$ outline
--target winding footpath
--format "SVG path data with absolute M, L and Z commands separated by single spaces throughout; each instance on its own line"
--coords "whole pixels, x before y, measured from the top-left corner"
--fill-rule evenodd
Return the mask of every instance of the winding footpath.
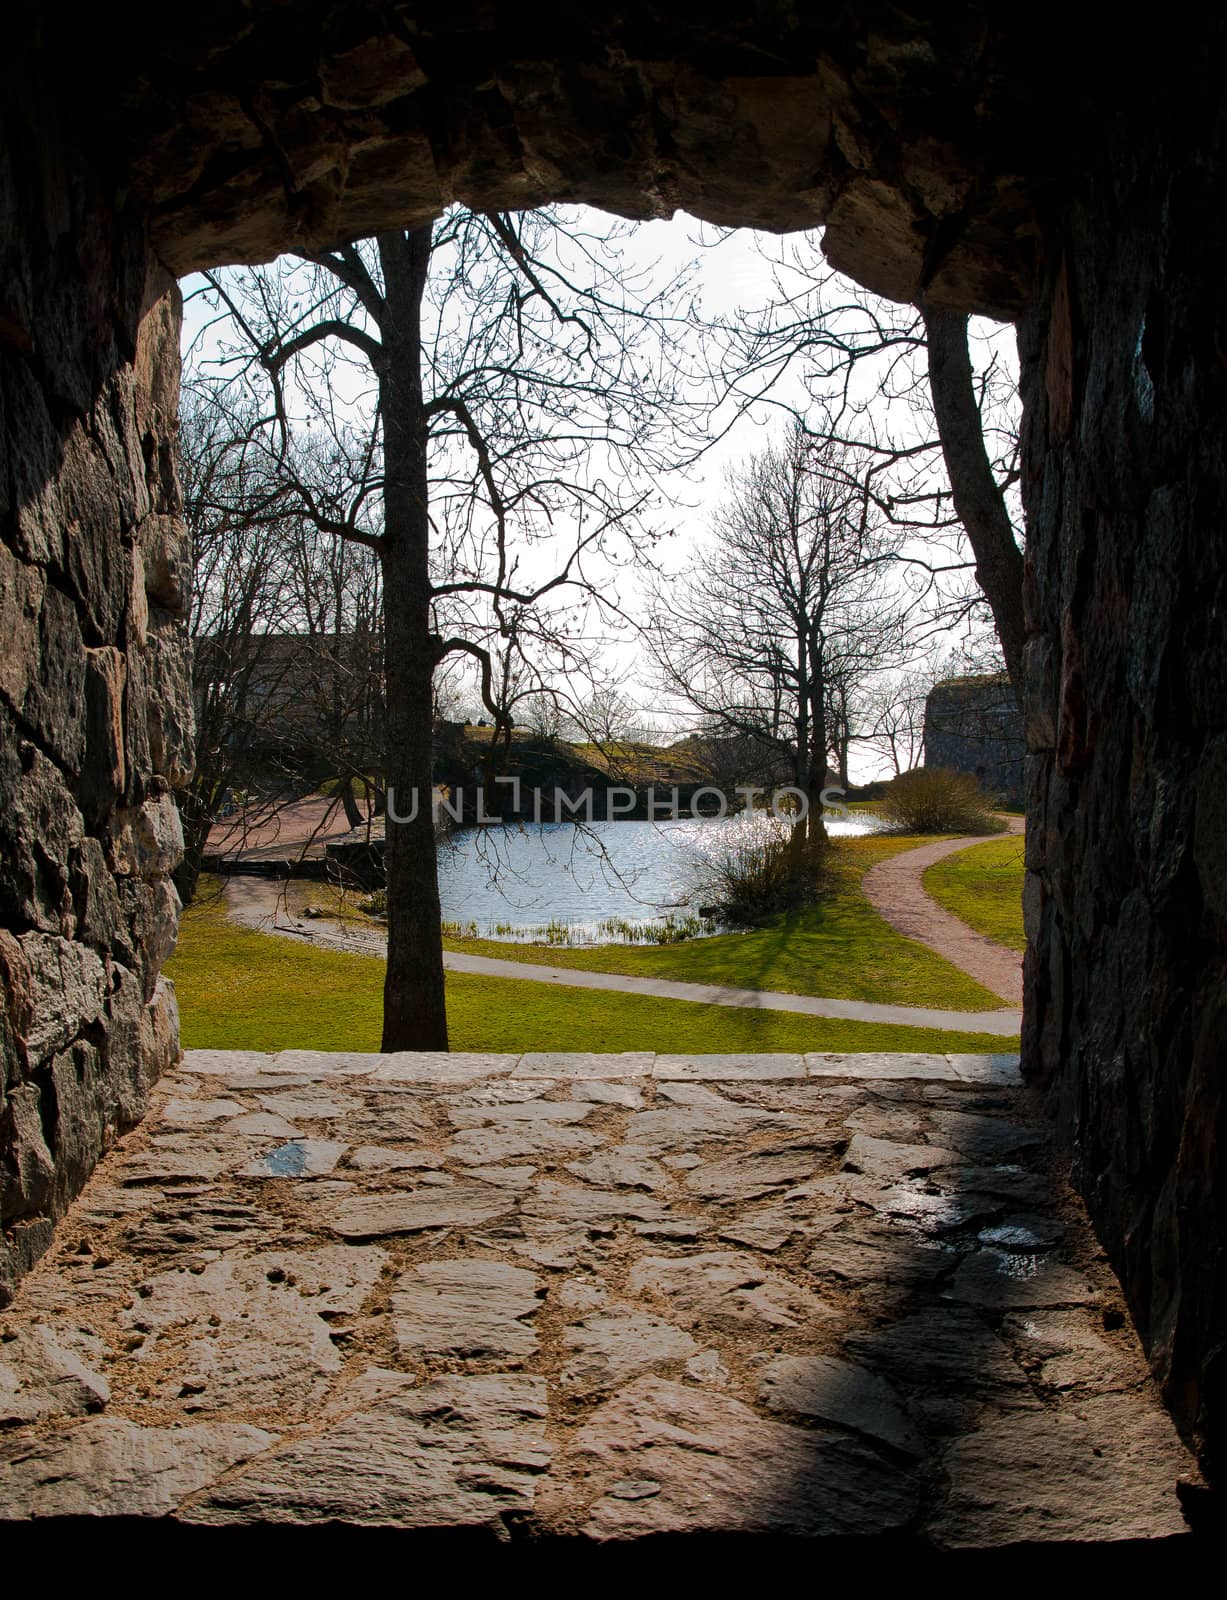
M 980 1033 L 1013 1038 L 1021 1027 L 1021 1013 L 1016 1008 L 974 1012 L 829 998 L 575 969 L 458 952 L 444 952 L 445 969 L 459 973 L 740 1008 L 786 1012 L 830 1019 Z M 901 868 L 880 888 L 881 902 L 870 893 L 870 899 L 893 927 L 939 952 L 1017 1008 L 1021 1000 L 1021 973 L 1014 993 L 1003 987 L 1017 955 L 981 937 L 937 906 L 924 892 L 920 881 L 923 870 L 942 854 L 983 841 L 968 837 L 906 852 L 870 872 L 865 885 L 887 866 Z M 226 894 L 228 920 L 254 930 L 307 941 L 323 948 L 383 956 L 386 940 L 381 931 L 326 918 L 305 920 L 290 914 L 280 884 L 263 878 L 237 877 L 228 880 Z M 975 969 L 934 941 L 930 930 L 942 918 L 962 933 L 970 957 L 980 963 Z M 992 951 L 999 956 L 993 982 L 981 974 L 990 970 Z M 896 916 L 911 919 L 905 928 Z
M 953 854 L 985 842 L 984 836 L 961 836 L 914 848 L 881 862 L 869 871 L 861 883 L 867 898 L 882 917 L 901 933 L 927 946 L 1013 1006 L 1022 1006 L 1022 955 L 978 933 L 941 906 L 923 888 L 923 874 L 931 865 Z M 1007 833 L 1021 835 L 1025 829 L 1023 818 L 1007 817 Z

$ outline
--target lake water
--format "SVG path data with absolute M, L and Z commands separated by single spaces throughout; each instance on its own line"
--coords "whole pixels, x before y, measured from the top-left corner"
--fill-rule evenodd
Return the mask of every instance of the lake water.
M 600 925 L 613 921 L 650 926 L 694 916 L 698 912 L 702 859 L 773 826 L 766 818 L 738 816 L 721 819 L 595 822 L 578 828 L 572 823 L 464 829 L 452 835 L 439 849 L 439 884 L 444 920 L 473 925 L 482 936 L 518 939 L 541 937 L 546 925 L 567 930 L 563 937 L 574 942 L 618 937 L 617 931 Z M 827 822 L 831 835 L 857 836 L 876 830 L 872 819 Z

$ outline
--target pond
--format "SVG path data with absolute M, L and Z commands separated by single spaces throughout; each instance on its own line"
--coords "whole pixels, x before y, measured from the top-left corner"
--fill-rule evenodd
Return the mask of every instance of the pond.
M 766 818 L 743 816 L 654 821 L 625 820 L 461 829 L 439 846 L 439 882 L 443 919 L 481 937 L 571 943 L 622 940 L 653 942 L 670 937 L 716 931 L 715 925 L 698 921 L 703 861 L 773 826 Z M 864 817 L 826 823 L 831 835 L 858 836 L 876 831 L 876 819 Z

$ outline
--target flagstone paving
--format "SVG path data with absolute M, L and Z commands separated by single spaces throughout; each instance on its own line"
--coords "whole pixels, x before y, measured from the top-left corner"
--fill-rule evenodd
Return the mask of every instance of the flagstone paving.
M 1184 1532 L 1176 1481 L 1196 1472 L 1154 1393 L 1112 1276 L 1034 1126 L 1010 1056 L 341 1055 L 199 1051 L 161 1083 L 149 1118 L 107 1156 L 0 1323 L 0 1517 L 143 1517 L 194 1525 L 317 1524 L 487 1530 L 498 1539 L 553 1535 L 624 1543 L 653 1534 L 910 1535 L 944 1549 L 1043 1541 L 1161 1539 Z

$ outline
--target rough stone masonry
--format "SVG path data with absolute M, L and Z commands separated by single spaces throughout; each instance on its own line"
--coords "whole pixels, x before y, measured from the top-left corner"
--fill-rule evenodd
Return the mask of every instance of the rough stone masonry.
M 548 9 L 461 0 L 252 0 L 200 8 L 97 8 L 66 27 L 55 9 L 28 7 L 7 24 L 0 175 L 0 547 L 3 551 L 0 785 L 4 1272 L 27 1266 L 112 1132 L 139 1113 L 148 1079 L 174 1052 L 171 1005 L 155 986 L 176 910 L 164 876 L 177 844 L 166 792 L 188 757 L 187 703 L 180 624 L 183 556 L 173 485 L 173 331 L 166 276 L 423 221 L 456 199 L 489 208 L 578 199 L 644 218 L 682 207 L 719 224 L 826 228 L 830 260 L 876 291 L 1019 320 L 1024 411 L 1023 488 L 1027 506 L 1028 953 L 1024 1071 L 1047 1086 L 1069 1156 L 1176 1415 L 1213 1458 L 1227 1415 L 1223 1040 L 1227 1035 L 1227 683 L 1223 361 L 1223 18 L 1204 11 L 1137 33 L 1027 9 L 711 3 L 697 11 L 658 0 L 575 13 L 560 34 Z
M 141 214 L 126 212 L 64 145 L 33 84 L 6 86 L 2 110 L 10 159 L 0 169 L 0 210 L 7 242 L 0 268 L 0 1128 L 0 1305 L 51 1240 L 52 1225 L 115 1137 L 143 1115 L 149 1086 L 178 1055 L 174 994 L 158 972 L 176 937 L 179 903 L 169 875 L 183 843 L 173 791 L 191 767 L 192 716 L 184 623 L 190 560 L 178 503 L 175 426 L 179 375 L 179 296 L 173 281 L 147 251 Z

